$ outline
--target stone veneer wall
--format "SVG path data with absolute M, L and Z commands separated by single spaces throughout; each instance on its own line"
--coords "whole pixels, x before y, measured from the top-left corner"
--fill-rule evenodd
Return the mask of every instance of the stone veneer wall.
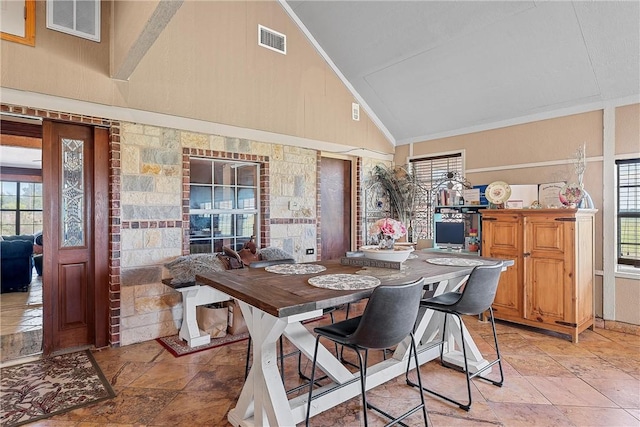
M 123 122 L 120 129 L 121 148 L 121 187 L 119 196 L 121 212 L 120 247 L 120 344 L 125 345 L 177 333 L 182 317 L 181 295 L 160 281 L 169 274 L 162 265 L 178 256 L 188 253 L 189 159 L 191 156 L 260 162 L 261 166 L 261 225 L 259 246 L 275 246 L 293 254 L 297 262 L 314 261 L 317 256 L 303 254 L 306 247 L 317 247 L 316 190 L 318 153 L 314 150 L 213 135 L 209 135 Z M 301 209 L 293 211 L 289 210 L 290 201 L 296 201 Z
M 2 112 L 108 127 L 110 136 L 109 173 L 109 268 L 110 342 L 112 346 L 125 345 L 176 333 L 181 324 L 182 308 L 180 294 L 160 282 L 168 274 L 162 265 L 177 256 L 188 253 L 188 169 L 190 156 L 225 158 L 261 162 L 261 246 L 275 246 L 294 254 L 298 262 L 310 262 L 320 258 L 320 235 L 319 176 L 320 152 L 302 148 L 190 132 L 111 120 L 94 117 L 6 104 L 0 104 Z M 360 227 L 363 209 L 361 191 L 368 170 L 376 164 L 377 160 L 356 158 L 356 171 L 358 184 L 356 201 L 357 247 L 361 246 L 364 233 Z M 317 255 L 304 255 L 304 249 L 315 246 Z M 298 202 L 300 210 L 288 210 L 290 200 Z

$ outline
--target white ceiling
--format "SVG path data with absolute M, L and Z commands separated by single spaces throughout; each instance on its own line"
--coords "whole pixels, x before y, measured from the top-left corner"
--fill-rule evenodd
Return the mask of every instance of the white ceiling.
M 598 1 L 594 2 L 570 1 L 342 1 L 285 0 L 284 7 L 307 30 L 354 89 L 364 105 L 397 145 L 508 125 L 556 115 L 636 102 L 640 102 L 640 1 Z
M 7 167 L 12 167 L 36 169 L 41 169 L 42 165 L 41 157 L 42 158 L 41 149 L 35 149 L 2 145 L 0 145 L 0 166 Z

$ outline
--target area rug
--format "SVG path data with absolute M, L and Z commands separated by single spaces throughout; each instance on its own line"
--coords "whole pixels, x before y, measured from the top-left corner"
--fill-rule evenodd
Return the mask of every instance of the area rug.
M 115 393 L 90 352 L 87 350 L 78 352 L 46 358 L 18 365 L 1 368 L 0 373 L 0 425 L 7 427 L 18 426 L 115 397 Z
M 158 338 L 156 340 L 172 354 L 176 357 L 179 357 L 221 346 L 248 339 L 250 333 L 246 332 L 244 333 L 234 335 L 228 334 L 224 337 L 218 338 L 212 338 L 209 344 L 202 345 L 194 347 L 191 347 L 177 335 Z
M 209 344 L 193 347 L 189 347 L 189 345 L 177 335 L 158 338 L 156 340 L 172 354 L 176 357 L 180 357 L 186 355 L 218 347 L 245 340 L 249 338 L 249 332 L 245 332 L 243 333 L 234 335 L 228 334 L 224 337 L 218 338 L 212 338 Z M 301 323 L 305 324 L 311 323 L 323 319 L 324 315 L 316 318 L 306 320 Z

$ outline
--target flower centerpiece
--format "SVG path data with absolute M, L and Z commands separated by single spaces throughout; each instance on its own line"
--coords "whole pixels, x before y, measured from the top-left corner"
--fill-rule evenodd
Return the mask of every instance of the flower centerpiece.
M 379 240 L 379 245 L 380 249 L 388 249 L 393 250 L 394 248 L 395 240 L 405 235 L 407 232 L 405 225 L 401 222 L 391 218 L 384 218 L 376 221 L 370 228 L 369 232 L 373 235 L 377 235 Z

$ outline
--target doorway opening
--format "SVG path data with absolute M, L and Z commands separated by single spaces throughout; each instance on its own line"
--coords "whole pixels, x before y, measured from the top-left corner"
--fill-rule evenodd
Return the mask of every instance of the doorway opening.
M 2 297 L 0 303 L 2 318 L 0 325 L 0 347 L 2 351 L 0 362 L 40 355 L 43 350 L 43 288 L 42 265 L 43 258 L 42 239 L 44 207 L 43 202 L 42 143 L 42 125 L 40 119 L 12 118 L 6 121 L 4 115 L 1 122 L 0 143 L 0 234 L 3 240 L 0 254 L 3 272 L 1 277 Z

